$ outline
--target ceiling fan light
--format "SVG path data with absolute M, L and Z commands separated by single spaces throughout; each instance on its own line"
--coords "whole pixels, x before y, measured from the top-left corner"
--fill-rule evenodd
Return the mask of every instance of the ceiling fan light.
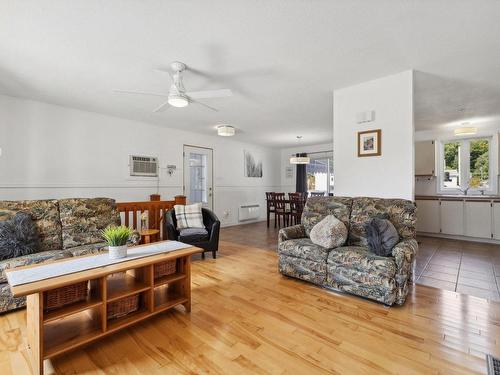
M 454 130 L 455 137 L 456 136 L 473 135 L 477 133 L 477 128 L 475 127 L 461 127 L 463 128 L 458 128 Z
M 188 106 L 189 102 L 187 98 L 184 96 L 183 95 L 171 94 L 168 98 L 168 102 L 171 106 L 176 107 L 184 107 Z
M 217 132 L 219 136 L 224 136 L 226 137 L 235 135 L 235 129 L 233 126 L 227 125 L 221 125 L 217 127 Z

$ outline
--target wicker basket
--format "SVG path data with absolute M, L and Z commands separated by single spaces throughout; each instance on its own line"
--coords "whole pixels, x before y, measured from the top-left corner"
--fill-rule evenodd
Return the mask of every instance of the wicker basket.
M 139 307 L 139 294 L 135 294 L 118 300 L 107 304 L 107 319 L 113 319 L 117 318 L 122 317 L 133 312 L 137 311 Z
M 154 278 L 157 279 L 161 277 L 173 274 L 176 272 L 176 260 L 171 260 L 173 261 L 162 262 L 164 263 L 159 263 L 154 265 Z
M 70 285 L 63 287 L 47 291 L 44 295 L 44 306 L 46 311 L 55 309 L 77 302 L 81 301 L 86 299 L 88 294 L 88 281 L 84 281 L 79 283 Z

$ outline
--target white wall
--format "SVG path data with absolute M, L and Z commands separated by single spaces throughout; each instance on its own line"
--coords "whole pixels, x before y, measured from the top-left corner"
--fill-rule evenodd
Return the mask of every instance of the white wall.
M 281 150 L 281 191 L 288 192 L 296 192 L 296 166 L 291 164 L 290 164 L 289 160 L 291 156 L 297 153 L 310 153 L 326 151 L 332 151 L 332 143 L 326 143 L 324 144 L 313 145 L 305 146 L 298 146 L 290 148 L 286 148 Z M 292 167 L 292 176 L 287 178 L 286 171 L 286 167 Z
M 333 125 L 335 195 L 360 196 L 413 199 L 414 195 L 413 89 L 413 71 L 406 71 L 401 73 L 385 77 L 334 91 L 334 127 Z M 371 157 L 357 157 L 357 131 L 382 129 L 382 155 Z M 356 113 L 373 109 L 376 113 L 374 122 L 363 124 L 356 124 Z
M 183 144 L 214 148 L 214 167 L 215 211 L 224 225 L 237 224 L 238 205 L 257 202 L 262 206 L 261 219 L 265 219 L 265 192 L 281 189 L 280 168 L 280 151 L 244 143 L 215 136 L 208 136 L 74 109 L 0 95 L 0 147 L 2 151 L 0 158 L 0 200 L 106 196 L 121 201 L 149 200 L 149 195 L 156 192 L 157 179 L 129 177 L 128 156 L 134 154 L 159 157 L 161 167 L 171 164 L 177 165 L 177 170 L 171 178 L 163 169 L 160 176 L 160 193 L 163 199 L 171 199 L 178 194 L 182 194 L 183 176 Z M 243 149 L 251 150 L 263 160 L 263 178 L 245 178 L 243 172 Z M 164 120 L 168 124 L 168 113 Z

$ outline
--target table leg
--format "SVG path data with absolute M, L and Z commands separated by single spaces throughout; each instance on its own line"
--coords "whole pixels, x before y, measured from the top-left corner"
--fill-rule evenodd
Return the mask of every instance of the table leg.
M 34 375 L 43 375 L 43 292 L 32 294 L 27 296 L 27 328 L 28 350 L 31 361 L 32 369 Z
M 185 288 L 184 286 L 186 296 L 188 300 L 188 301 L 183 304 L 187 313 L 191 312 L 191 256 L 186 256 L 184 260 L 184 271 L 186 275 L 185 282 Z

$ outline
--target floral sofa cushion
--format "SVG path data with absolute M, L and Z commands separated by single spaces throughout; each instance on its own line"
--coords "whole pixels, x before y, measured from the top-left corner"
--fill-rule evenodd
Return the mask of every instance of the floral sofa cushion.
M 357 198 L 353 198 L 350 221 L 348 245 L 368 247 L 367 237 L 365 232 L 364 225 L 372 218 L 380 214 L 387 214 L 388 218 L 397 230 L 401 240 L 409 238 L 414 238 L 416 235 L 416 207 L 414 203 L 410 201 L 401 199 L 388 199 L 361 197 Z
M 26 200 L 24 201 L 0 201 L 0 210 L 24 211 L 30 214 L 37 228 L 40 241 L 40 247 L 39 251 L 57 250 L 62 248 L 61 225 L 59 214 L 59 206 L 57 200 Z
M 333 215 L 345 224 L 348 230 L 349 228 L 349 220 L 352 202 L 352 198 L 342 197 L 312 197 L 307 199 L 305 206 L 303 210 L 301 222 L 305 230 L 305 234 L 309 237 L 310 232 L 314 226 L 322 220 L 328 215 Z
M 299 239 L 293 239 L 285 241 L 279 243 L 278 247 L 278 251 L 280 255 L 292 256 L 298 258 L 305 259 L 317 262 L 325 262 L 328 256 L 329 250 L 325 248 L 315 244 L 308 238 L 301 238 Z
M 334 249 L 330 252 L 327 261 L 329 265 L 331 264 L 348 268 L 356 272 L 368 273 L 373 276 L 387 278 L 394 278 L 396 271 L 396 263 L 392 257 L 386 257 L 378 256 L 368 251 L 368 249 L 364 247 L 354 246 L 347 246 Z
M 110 225 L 120 225 L 120 216 L 113 199 L 105 198 L 78 198 L 74 199 L 65 199 L 59 200 L 60 215 L 62 226 L 62 248 L 67 249 L 82 245 L 97 243 L 102 242 L 101 231 Z

